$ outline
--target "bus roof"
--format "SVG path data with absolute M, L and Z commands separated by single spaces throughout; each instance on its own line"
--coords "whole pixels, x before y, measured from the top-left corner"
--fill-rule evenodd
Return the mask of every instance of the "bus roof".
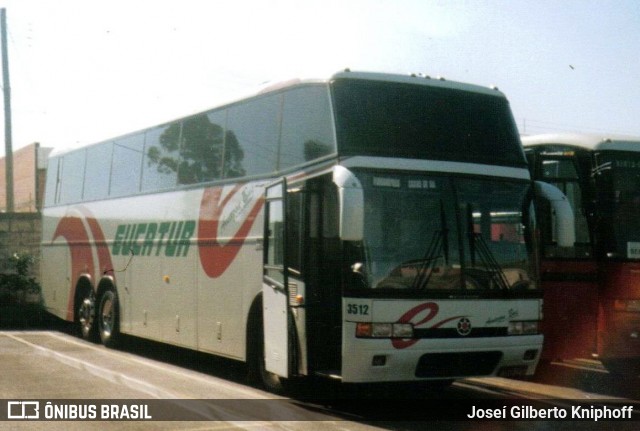
M 520 137 L 524 147 L 529 147 L 545 145 L 565 145 L 591 151 L 604 150 L 631 151 L 640 152 L 640 137 L 627 136 L 623 135 L 603 134 L 571 133 L 557 133 L 553 134 L 544 134 Z
M 447 80 L 443 77 L 432 77 L 428 75 L 420 74 L 413 74 L 407 75 L 365 72 L 353 72 L 347 70 L 334 74 L 331 79 L 349 78 L 353 79 L 374 80 L 412 84 L 419 84 L 429 86 L 454 89 L 472 92 L 481 93 L 505 97 L 505 95 L 495 86 L 487 87 L 473 84 Z
M 211 107 L 210 109 L 222 108 L 258 96 L 305 84 L 318 83 L 328 83 L 340 79 L 349 79 L 379 81 L 420 85 L 458 90 L 484 94 L 505 98 L 506 96 L 496 87 L 486 87 L 478 85 L 446 80 L 442 77 L 433 77 L 419 73 L 405 75 L 388 73 L 353 71 L 346 69 L 323 78 L 297 78 L 262 84 L 261 86 L 238 97 Z M 107 137 L 104 140 L 77 144 L 54 149 L 49 157 L 58 156 L 95 144 L 117 139 L 146 129 L 146 128 L 119 135 Z M 196 112 L 185 113 L 184 117 L 174 118 L 163 123 L 149 124 L 148 128 L 168 124 L 181 118 L 187 118 L 202 112 L 201 110 Z

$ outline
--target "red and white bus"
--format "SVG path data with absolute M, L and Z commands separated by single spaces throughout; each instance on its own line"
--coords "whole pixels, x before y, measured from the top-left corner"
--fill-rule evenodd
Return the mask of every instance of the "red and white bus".
M 111 345 L 120 332 L 244 361 L 268 388 L 277 390 L 285 380 L 306 376 L 325 376 L 347 382 L 447 382 L 468 376 L 533 375 L 543 343 L 539 328 L 542 305 L 530 232 L 532 200 L 530 173 L 506 97 L 498 90 L 418 76 L 404 76 L 344 71 L 322 80 L 296 80 L 265 89 L 258 94 L 218 108 L 76 150 L 50 156 L 43 227 L 42 274 L 44 301 L 49 312 L 76 324 L 83 336 Z
M 636 375 L 640 372 L 640 138 L 583 134 L 545 134 L 522 138 L 534 179 L 553 185 L 562 191 L 571 205 L 575 222 L 567 228 L 574 230 L 575 242 L 564 247 L 556 243 L 553 212 L 545 208 L 544 200 L 537 205 L 541 237 L 541 277 L 544 294 L 544 325 L 545 345 L 543 357 L 548 360 L 597 356 L 607 368 L 613 372 Z

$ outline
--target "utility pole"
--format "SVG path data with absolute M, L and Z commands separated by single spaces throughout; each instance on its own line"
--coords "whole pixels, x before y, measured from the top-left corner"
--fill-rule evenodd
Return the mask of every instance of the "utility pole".
M 9 74 L 6 22 L 6 8 L 0 8 L 0 30 L 2 42 L 1 47 L 2 55 L 2 70 L 4 97 L 5 143 L 5 164 L 6 186 L 6 212 L 14 212 L 13 163 L 12 136 L 11 101 Z

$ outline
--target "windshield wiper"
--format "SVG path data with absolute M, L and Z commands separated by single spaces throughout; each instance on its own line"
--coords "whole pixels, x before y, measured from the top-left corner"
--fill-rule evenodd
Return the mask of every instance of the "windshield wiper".
M 442 200 L 440 200 L 440 207 L 441 229 L 434 232 L 431 239 L 416 275 L 412 284 L 412 288 L 419 289 L 424 289 L 428 284 L 436 262 L 438 258 L 444 257 L 445 265 L 448 265 L 449 260 L 448 227 L 446 221 L 446 217 Z
M 480 257 L 482 264 L 496 281 L 500 288 L 505 290 L 509 289 L 509 283 L 502 269 L 481 233 L 476 233 L 474 230 L 472 206 L 469 203 L 467 207 L 468 233 L 472 267 L 476 267 L 476 254 Z

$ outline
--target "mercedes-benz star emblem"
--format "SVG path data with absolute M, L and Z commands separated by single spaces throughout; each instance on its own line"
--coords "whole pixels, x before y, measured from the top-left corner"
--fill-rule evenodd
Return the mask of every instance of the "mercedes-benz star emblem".
M 471 323 L 469 319 L 465 317 L 463 317 L 458 321 L 457 326 L 457 332 L 462 336 L 468 336 L 471 331 L 472 327 Z

